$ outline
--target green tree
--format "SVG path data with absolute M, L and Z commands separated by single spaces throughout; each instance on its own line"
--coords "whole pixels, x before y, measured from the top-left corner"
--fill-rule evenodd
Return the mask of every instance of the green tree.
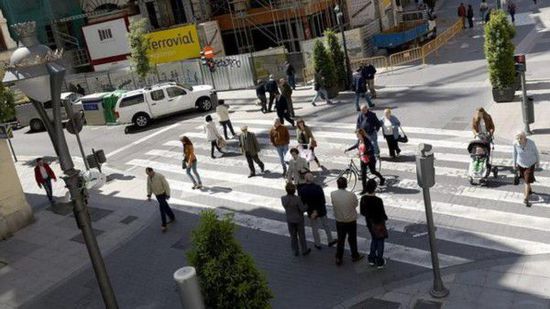
M 215 309 L 236 308 L 252 308 L 257 309 L 270 308 L 270 300 L 273 296 L 262 273 L 257 269 L 252 258 L 244 252 L 241 246 L 234 237 L 235 226 L 230 215 L 219 220 L 214 211 L 209 210 L 201 212 L 200 225 L 192 232 L 192 248 L 187 254 L 188 261 L 196 269 L 206 307 Z
M 515 35 L 515 30 L 508 20 L 506 14 L 501 10 L 492 12 L 489 23 L 485 27 L 485 41 L 484 48 L 485 54 L 488 64 L 489 75 L 492 86 L 497 89 L 501 89 L 510 87 L 514 85 L 515 79 L 514 53 L 515 47 L 512 40 Z
M 130 31 L 128 37 L 131 54 L 130 60 L 133 64 L 137 74 L 141 79 L 145 80 L 145 78 L 152 69 L 149 59 L 147 55 L 147 51 L 149 43 L 146 37 L 147 32 L 148 24 L 146 19 L 140 19 L 131 23 L 130 27 Z
M 13 92 L 7 88 L 0 84 L 0 123 L 5 123 L 14 120 L 16 116 L 15 107 L 15 100 Z
M 313 62 L 315 70 L 315 75 L 319 74 L 324 77 L 324 87 L 329 88 L 337 86 L 337 78 L 335 70 L 335 66 L 333 60 L 330 56 L 322 40 L 318 38 L 315 42 L 313 50 Z
M 347 77 L 345 59 L 344 53 L 342 47 L 338 41 L 337 36 L 335 32 L 330 30 L 326 30 L 325 35 L 327 40 L 329 57 L 333 60 L 335 68 L 335 73 L 338 84 L 341 90 L 345 89 L 347 85 Z

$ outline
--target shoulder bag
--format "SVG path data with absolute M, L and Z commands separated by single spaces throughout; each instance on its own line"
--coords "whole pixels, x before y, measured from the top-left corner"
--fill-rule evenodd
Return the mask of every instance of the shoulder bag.
M 401 130 L 402 134 L 403 135 L 399 134 L 397 141 L 401 143 L 406 143 L 408 142 L 408 138 L 401 126 L 399 126 L 400 131 Z

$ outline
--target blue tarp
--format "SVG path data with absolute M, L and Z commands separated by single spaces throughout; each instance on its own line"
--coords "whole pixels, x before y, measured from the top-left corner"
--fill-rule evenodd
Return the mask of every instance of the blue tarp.
M 387 33 L 381 33 L 373 36 L 373 44 L 378 48 L 394 48 L 423 36 L 429 30 L 427 22 L 416 26 L 412 28 L 401 32 Z

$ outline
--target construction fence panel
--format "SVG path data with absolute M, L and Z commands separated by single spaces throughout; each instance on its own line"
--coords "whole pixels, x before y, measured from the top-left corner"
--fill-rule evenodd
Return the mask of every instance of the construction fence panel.
M 393 67 L 413 62 L 419 60 L 423 59 L 422 51 L 422 47 L 418 47 L 401 52 L 390 55 L 389 60 L 390 66 Z
M 215 72 L 211 72 L 207 66 L 201 66 L 201 71 L 206 84 L 211 84 L 218 90 L 242 89 L 252 87 L 254 86 L 254 75 L 252 62 L 250 58 L 250 54 L 243 54 L 239 55 L 229 56 L 217 58 L 214 59 L 216 66 Z
M 422 46 L 423 57 L 425 57 L 436 51 L 444 45 L 457 34 L 462 31 L 462 22 L 459 18 L 452 26 L 442 33 L 438 35 L 435 39 L 427 43 Z

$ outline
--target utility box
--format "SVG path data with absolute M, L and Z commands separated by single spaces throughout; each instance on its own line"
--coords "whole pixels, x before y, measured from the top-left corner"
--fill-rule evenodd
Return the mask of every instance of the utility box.
M 435 177 L 434 158 L 434 154 L 431 145 L 421 143 L 419 146 L 418 152 L 416 156 L 416 168 L 418 185 L 423 188 L 432 188 L 435 184 Z
M 88 95 L 81 98 L 81 101 L 84 113 L 86 119 L 87 125 L 105 125 L 106 121 L 104 112 L 103 101 L 104 96 L 108 94 L 107 91 L 103 93 L 97 93 Z

